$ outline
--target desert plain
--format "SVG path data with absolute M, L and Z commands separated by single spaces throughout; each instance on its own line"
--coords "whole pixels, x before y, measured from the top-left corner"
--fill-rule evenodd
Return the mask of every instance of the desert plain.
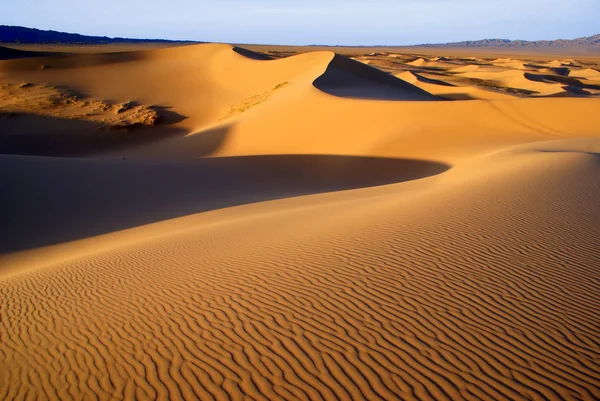
M 185 46 L 73 47 L 14 46 L 0 48 L 0 242 L 0 399 L 5 400 L 430 400 L 600 400 L 600 57 L 588 54 L 502 54 L 494 51 L 433 49 L 355 49 L 338 54 L 326 49 L 202 44 Z

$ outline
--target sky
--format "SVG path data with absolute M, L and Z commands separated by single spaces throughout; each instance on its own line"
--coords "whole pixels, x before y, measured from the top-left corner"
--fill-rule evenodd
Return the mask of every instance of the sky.
M 219 42 L 304 45 L 318 44 L 337 45 L 406 45 L 496 38 L 534 40 L 547 39 L 571 39 L 600 33 L 600 0 L 301 0 L 89 0 L 1 0 L 0 25 L 14 25 L 101 36 L 139 38 L 154 38 Z

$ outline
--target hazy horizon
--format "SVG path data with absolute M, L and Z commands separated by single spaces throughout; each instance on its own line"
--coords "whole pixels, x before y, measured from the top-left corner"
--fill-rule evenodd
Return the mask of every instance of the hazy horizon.
M 56 0 L 51 3 L 41 0 L 25 0 L 18 3 L 13 2 L 4 6 L 2 24 L 99 36 L 220 42 L 304 45 L 318 44 L 329 45 L 408 45 L 498 38 L 516 40 L 571 39 L 597 34 L 596 15 L 600 14 L 600 3 L 594 0 L 573 0 L 568 9 L 561 7 L 558 0 L 532 0 L 525 2 L 514 0 L 494 0 L 483 2 L 472 0 L 354 0 L 288 1 L 284 3 L 271 0 L 261 0 L 250 3 L 239 0 L 225 0 L 215 4 L 204 1 L 179 0 L 170 2 L 168 8 L 164 3 L 150 0 L 132 0 L 123 4 L 115 0 L 92 4 L 67 0 Z

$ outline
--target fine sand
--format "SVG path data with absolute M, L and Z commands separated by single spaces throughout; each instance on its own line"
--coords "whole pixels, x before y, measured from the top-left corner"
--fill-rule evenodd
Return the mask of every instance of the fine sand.
M 197 45 L 104 52 L 22 48 L 5 50 L 0 75 L 0 399 L 191 400 L 600 400 L 600 68 L 592 57 L 419 54 L 369 51 L 349 57 L 305 49 L 251 50 L 222 44 Z

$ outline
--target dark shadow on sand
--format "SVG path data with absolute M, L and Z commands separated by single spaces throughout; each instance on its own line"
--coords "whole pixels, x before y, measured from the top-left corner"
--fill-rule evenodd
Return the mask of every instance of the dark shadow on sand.
M 360 188 L 409 181 L 439 174 L 447 170 L 450 166 L 432 161 L 324 155 L 289 155 L 211 158 L 185 162 L 155 162 L 113 158 L 61 158 L 5 155 L 0 157 L 0 185 L 3 194 L 0 200 L 0 253 L 7 253 L 71 241 L 201 212 L 257 202 L 320 193 Z
M 47 52 L 35 51 L 21 50 L 8 47 L 0 46 L 0 61 L 5 60 L 11 60 L 24 58 L 43 57 L 50 56 L 65 55 L 65 53 Z
M 115 129 L 90 121 L 71 119 L 65 119 L 35 115 L 16 113 L 0 115 L 0 154 L 13 154 L 64 157 L 84 156 L 109 152 L 114 149 L 125 149 L 158 140 L 186 135 L 185 131 L 169 126 L 186 118 L 174 112 L 163 106 L 154 106 L 159 116 L 159 125 L 150 127 L 138 124 L 123 128 Z
M 273 59 L 269 56 L 265 54 L 256 52 L 246 49 L 242 47 L 235 46 L 232 50 L 237 53 L 247 58 L 255 60 L 259 60 L 264 61 L 271 60 Z
M 436 79 L 428 78 L 420 74 L 413 72 L 417 79 L 421 82 L 438 85 L 443 86 L 454 87 L 457 85 L 454 85 L 445 81 Z
M 322 91 L 335 96 L 359 99 L 409 101 L 427 101 L 438 100 L 437 97 L 411 84 L 381 70 L 343 56 L 335 55 L 325 72 L 313 82 L 314 86 Z
M 33 71 L 43 69 L 60 69 L 90 67 L 102 65 L 124 63 L 139 60 L 146 56 L 144 51 L 132 51 L 128 52 L 100 53 L 62 53 L 32 52 L 26 57 L 14 57 L 3 65 L 4 71 L 17 71 L 21 72 L 28 71 Z

